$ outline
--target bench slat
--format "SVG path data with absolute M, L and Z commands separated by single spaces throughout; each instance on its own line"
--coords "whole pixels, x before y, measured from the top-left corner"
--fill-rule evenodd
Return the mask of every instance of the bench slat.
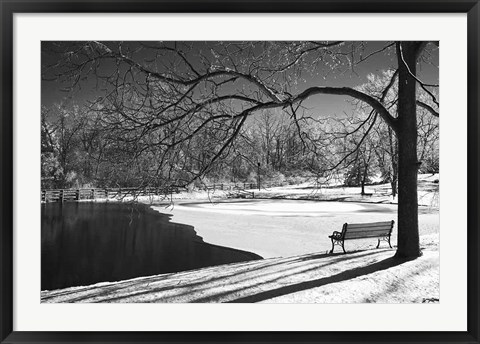
M 375 232 L 373 233 L 380 232 L 385 232 L 387 233 L 391 231 L 391 229 L 389 228 L 380 228 L 370 229 L 366 228 L 362 229 L 358 228 L 360 229 L 352 230 L 347 229 L 346 232 L 346 233 L 350 233 L 358 235 L 363 232 L 364 233 Z
M 391 230 L 391 226 L 387 227 L 383 226 L 384 227 L 378 227 L 364 228 L 366 227 L 361 228 L 357 228 L 353 229 L 348 228 L 347 227 L 346 232 L 354 233 L 357 232 L 376 231 L 389 231 Z
M 388 222 L 384 222 L 366 223 L 357 223 L 347 224 L 347 228 L 349 229 L 362 228 L 381 227 L 389 227 L 393 224 L 390 221 Z
M 348 233 L 348 231 L 345 235 L 344 239 L 346 240 L 351 239 L 372 238 L 373 237 L 381 237 L 388 236 L 389 234 L 389 232 L 373 232 L 353 233 Z
M 361 235 L 361 233 L 390 233 L 390 229 L 380 229 L 376 230 L 366 230 L 348 231 L 348 229 L 346 233 L 349 233 L 353 235 Z

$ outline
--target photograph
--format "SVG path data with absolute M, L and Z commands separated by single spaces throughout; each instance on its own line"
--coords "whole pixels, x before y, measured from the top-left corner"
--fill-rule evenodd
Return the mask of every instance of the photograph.
M 440 212 L 439 41 L 316 40 L 252 41 L 225 40 L 107 41 L 42 40 L 40 44 L 41 66 L 41 136 L 41 190 L 31 190 L 34 202 L 40 192 L 41 222 L 40 303 L 251 303 L 290 304 L 440 304 Z

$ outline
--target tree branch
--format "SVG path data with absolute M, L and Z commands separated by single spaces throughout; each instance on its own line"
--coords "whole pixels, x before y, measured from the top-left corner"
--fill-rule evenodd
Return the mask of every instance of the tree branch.
M 402 46 L 403 45 L 399 44 L 400 58 L 408 73 L 415 81 L 419 83 L 423 90 L 428 93 L 436 105 L 439 106 L 439 102 L 437 100 L 435 96 L 431 91 L 426 88 L 429 87 L 439 87 L 439 85 L 435 84 L 427 84 L 423 82 L 417 77 L 412 73 L 403 56 Z M 426 44 L 422 45 L 425 46 Z
M 382 95 L 380 99 L 380 102 L 383 103 L 389 91 L 394 84 L 397 76 L 398 76 L 399 70 L 397 69 L 392 76 L 392 77 L 389 83 L 384 90 L 383 89 Z
M 419 106 L 425 109 L 430 112 L 433 116 L 438 117 L 439 117 L 439 112 L 435 110 L 430 106 L 429 105 L 418 100 L 417 99 L 416 104 Z
M 227 69 L 213 70 L 190 80 L 183 80 L 179 78 L 170 77 L 146 68 L 137 62 L 119 53 L 115 52 L 100 42 L 93 42 L 101 48 L 104 53 L 103 57 L 108 58 L 116 58 L 126 63 L 149 76 L 158 80 L 170 83 L 186 86 L 194 85 L 206 80 L 216 78 L 214 77 L 229 76 L 235 76 L 246 80 L 258 86 L 260 90 L 272 100 L 275 102 L 281 102 L 281 100 L 273 90 L 268 87 L 253 75 L 241 73 L 235 70 Z
M 364 134 L 359 142 L 356 146 L 354 150 L 353 150 L 342 158 L 339 162 L 332 167 L 327 170 L 333 171 L 334 170 L 344 162 L 347 158 L 356 153 L 358 154 L 357 152 L 373 127 L 376 121 L 377 117 L 377 113 L 375 113 L 372 122 Z
M 364 93 L 348 87 L 311 87 L 293 98 L 291 102 L 294 103 L 305 99 L 313 95 L 318 94 L 345 95 L 355 98 L 364 102 L 371 106 L 394 131 L 397 131 L 397 121 L 380 102 L 371 96 Z

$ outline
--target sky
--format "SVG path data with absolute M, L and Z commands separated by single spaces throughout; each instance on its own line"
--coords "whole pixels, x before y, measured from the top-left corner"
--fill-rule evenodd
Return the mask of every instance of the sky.
M 342 73 L 331 73 L 326 77 L 317 71 L 312 74 L 304 73 L 303 80 L 295 91 L 300 92 L 305 89 L 312 86 L 351 87 L 355 87 L 367 83 L 367 74 L 380 74 L 385 70 L 397 67 L 396 55 L 392 53 L 388 54 L 381 52 L 370 57 L 358 65 L 352 70 L 346 70 Z M 102 96 L 102 92 L 95 88 L 96 83 L 92 77 L 82 81 L 74 92 L 68 92 L 62 91 L 66 85 L 58 80 L 49 80 L 50 76 L 42 80 L 42 106 L 50 106 L 63 100 L 68 99 L 78 105 L 83 105 L 88 99 L 92 100 Z M 336 115 L 353 110 L 349 99 L 342 96 L 319 95 L 305 102 L 306 107 L 318 109 L 324 116 Z M 438 49 L 428 49 L 431 54 L 429 63 L 422 62 L 418 64 L 417 71 L 418 78 L 427 83 L 439 84 L 439 62 Z M 61 55 L 52 51 L 52 47 L 61 42 L 42 42 L 42 74 L 46 71 L 46 66 L 50 66 L 56 63 Z M 366 53 L 376 51 L 385 46 L 388 42 L 380 41 L 371 41 L 366 44 Z M 219 42 L 197 43 L 203 47 Z M 102 65 L 105 73 L 114 66 Z M 126 46 L 134 47 L 136 42 L 126 42 Z M 50 68 L 49 71 L 57 73 L 59 68 Z M 176 42 L 168 42 L 168 46 L 175 47 Z M 111 42 L 104 42 L 108 44 L 114 44 Z M 393 47 L 390 52 L 395 52 Z M 196 57 L 192 56 L 194 62 Z M 148 59 L 145 55 L 144 60 Z

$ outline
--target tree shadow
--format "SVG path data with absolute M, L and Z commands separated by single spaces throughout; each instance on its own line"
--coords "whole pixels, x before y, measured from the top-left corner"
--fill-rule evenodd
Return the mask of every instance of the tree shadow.
M 325 277 L 310 281 L 303 282 L 274 289 L 243 297 L 227 302 L 230 303 L 253 303 L 263 301 L 277 297 L 301 291 L 323 286 L 328 284 L 341 282 L 352 279 L 379 271 L 388 269 L 404 263 L 412 259 L 402 259 L 394 257 L 391 257 L 364 267 L 361 267 L 345 271 L 333 276 Z
M 315 260 L 338 255 L 339 259 L 335 262 L 326 263 L 322 266 L 327 266 L 343 260 L 351 259 L 342 254 L 310 254 L 279 262 L 269 262 L 258 265 L 259 261 L 248 262 L 244 264 L 248 269 L 220 275 L 207 279 L 202 279 L 197 282 L 190 282 L 182 287 L 194 288 L 196 292 L 208 289 L 207 285 L 217 281 L 248 274 L 251 275 L 258 271 L 259 273 L 256 277 L 261 276 L 265 277 L 273 273 L 260 273 L 260 271 L 277 266 L 280 266 Z M 179 287 L 174 283 L 169 285 L 145 291 L 133 292 L 115 297 L 108 297 L 108 295 L 113 292 L 129 287 L 129 285 L 116 285 L 106 290 L 102 288 L 91 288 L 99 290 L 82 296 L 69 299 L 68 302 L 83 302 L 93 298 L 106 296 L 109 298 L 104 302 L 115 302 L 134 297 L 145 296 L 149 294 L 154 294 L 160 292 L 169 291 Z M 142 282 L 150 281 L 155 283 L 158 276 L 153 276 L 142 280 Z M 190 294 L 191 290 L 186 292 L 176 294 L 175 297 L 179 297 Z M 290 268 L 286 268 L 281 271 L 285 273 L 282 277 L 287 276 Z M 223 294 L 218 294 L 212 298 L 224 296 Z M 252 264 L 256 264 L 258 266 L 252 267 L 247 267 Z M 134 285 L 135 281 L 132 281 L 130 286 Z M 158 278 L 159 282 L 165 278 Z M 247 276 L 244 279 L 252 278 Z M 365 253 L 368 255 L 373 253 Z M 312 269 L 317 269 L 317 266 Z M 73 290 L 72 294 L 76 292 Z
M 320 265 L 313 260 L 301 266 L 300 270 L 294 271 L 296 268 L 289 267 L 279 270 L 256 275 L 254 276 L 248 276 L 244 279 L 236 282 L 244 282 L 248 279 L 254 278 L 258 278 L 261 280 L 254 284 L 222 292 L 218 292 L 209 296 L 197 298 L 189 302 L 199 303 L 212 302 L 230 302 L 234 300 L 233 295 L 241 293 L 245 294 L 252 290 L 257 289 L 261 286 L 267 285 L 273 283 L 283 283 L 282 280 L 314 271 L 320 269 L 335 265 L 346 260 L 352 259 L 353 257 L 341 254 L 340 253 L 338 259 L 330 261 Z M 355 258 L 365 257 L 376 254 L 373 252 L 368 252 L 357 256 Z M 282 263 L 278 265 L 288 265 L 292 263 Z M 206 290 L 206 287 L 201 287 L 200 289 Z M 161 298 L 156 300 L 161 301 Z M 321 256 L 318 258 L 325 258 Z
M 287 277 L 296 275 L 323 268 L 351 259 L 351 255 L 314 253 L 296 257 L 286 258 L 279 261 L 253 261 L 241 263 L 241 270 L 226 273 L 212 274 L 211 278 L 195 278 L 178 276 L 178 280 L 172 281 L 167 284 L 146 290 L 126 290 L 138 283 L 145 284 L 160 282 L 164 280 L 163 276 L 154 276 L 147 278 L 142 278 L 141 282 L 137 280 L 131 281 L 127 285 L 123 283 L 105 288 L 101 286 L 87 290 L 87 294 L 76 295 L 74 290 L 72 296 L 62 302 L 74 303 L 79 302 L 133 302 L 127 299 L 144 298 L 159 293 L 168 292 L 179 289 L 174 295 L 162 296 L 146 302 L 178 302 L 174 299 L 182 298 L 189 295 L 193 297 L 211 289 L 212 285 L 220 281 L 235 278 L 235 284 L 241 284 L 253 278 L 259 278 L 263 281 L 257 284 L 226 291 L 219 291 L 213 295 L 197 298 L 188 302 L 223 302 L 230 301 L 233 295 L 247 289 L 281 280 Z M 372 251 L 362 252 L 356 251 L 356 258 L 367 257 L 376 253 Z M 319 265 L 322 259 L 329 257 L 336 257 L 334 261 L 326 261 Z M 212 267 L 206 269 L 214 269 L 219 267 Z M 269 271 L 272 267 L 276 271 Z M 180 285 L 177 281 L 183 281 Z

